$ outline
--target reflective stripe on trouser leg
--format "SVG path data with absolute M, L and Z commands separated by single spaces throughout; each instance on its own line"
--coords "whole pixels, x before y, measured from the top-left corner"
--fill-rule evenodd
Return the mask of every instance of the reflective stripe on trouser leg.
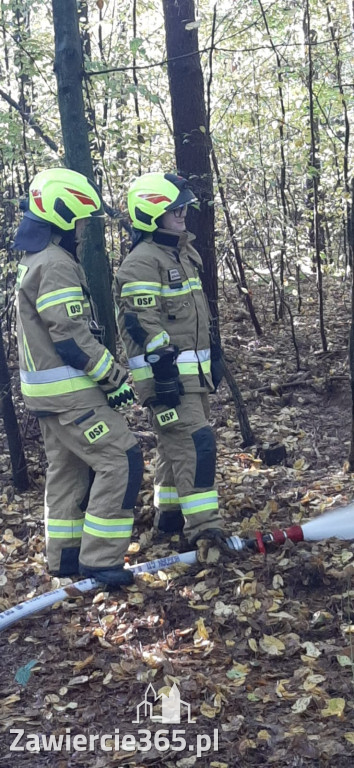
M 181 509 L 178 495 L 176 487 L 172 486 L 155 486 L 154 502 L 156 510 L 154 522 L 154 527 L 167 534 L 179 533 L 183 530 L 184 524 L 184 520 Z
M 135 438 L 129 430 L 123 417 L 105 405 L 90 410 L 80 409 L 62 414 L 58 414 L 57 438 L 60 443 L 68 448 L 87 465 L 91 467 L 95 474 L 86 511 L 80 550 L 80 562 L 90 567 L 112 568 L 122 563 L 130 541 L 133 513 L 133 509 L 140 486 L 143 466 L 142 455 Z
M 73 453 L 60 443 L 57 437 L 57 430 L 58 420 L 57 415 L 45 418 L 38 419 L 43 437 L 48 464 L 46 475 L 45 506 L 45 526 L 46 548 L 49 570 L 64 575 L 78 572 L 78 553 L 81 541 L 84 518 L 81 503 L 89 487 L 89 469 L 85 463 Z
M 84 532 L 95 537 L 108 539 L 113 538 L 126 539 L 130 540 L 134 518 L 133 517 L 115 518 L 104 518 L 96 516 L 86 512 L 84 526 Z
M 154 485 L 154 506 L 158 508 L 166 507 L 167 512 L 172 506 L 178 506 L 178 498 L 177 488 L 174 486 L 166 486 Z
M 91 491 L 85 518 L 80 556 L 80 563 L 90 567 L 113 567 L 122 563 L 130 541 L 133 523 L 133 510 L 140 487 L 143 473 L 143 460 L 141 451 L 133 435 L 129 431 L 123 418 L 108 407 L 103 420 L 110 430 L 89 449 L 89 457 L 90 463 L 96 474 Z
M 170 459 L 164 452 L 163 447 L 160 442 L 160 449 L 157 454 L 155 474 L 154 497 L 154 504 L 156 511 L 154 522 L 154 527 L 165 533 L 169 534 L 181 531 L 184 525 L 184 520 L 182 515 L 178 497 L 177 489 L 175 485 L 172 466 Z
M 223 522 L 218 510 L 218 498 L 214 483 L 215 473 L 216 449 L 214 435 L 208 423 L 207 418 L 209 411 L 207 394 L 188 393 L 181 398 L 181 404 L 175 408 L 179 419 L 166 427 L 160 426 L 155 416 L 154 425 L 157 433 L 158 453 L 171 463 L 174 481 L 185 520 L 184 534 L 188 535 L 204 528 L 223 527 Z

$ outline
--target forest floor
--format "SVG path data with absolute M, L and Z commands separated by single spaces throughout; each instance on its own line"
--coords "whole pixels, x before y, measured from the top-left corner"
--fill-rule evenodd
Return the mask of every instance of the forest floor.
M 352 768 L 354 759 L 354 582 L 354 544 L 331 539 L 318 543 L 289 544 L 266 556 L 236 553 L 224 562 L 209 563 L 137 577 L 135 585 L 118 593 L 98 592 L 70 599 L 5 630 L 1 638 L 2 688 L 0 766 L 47 766 L 51 768 L 170 767 L 189 768 L 195 765 L 225 768 L 272 765 L 277 768 L 309 766 Z M 325 309 L 329 351 L 321 354 L 317 302 L 305 295 L 301 312 L 293 314 L 302 367 L 298 374 L 289 325 L 272 321 L 271 296 L 255 284 L 254 299 L 264 333 L 258 340 L 244 310 L 235 309 L 235 287 L 225 284 L 220 302 L 222 335 L 227 359 L 245 399 L 258 444 L 281 442 L 287 450 L 286 462 L 268 468 L 258 456 L 256 446 L 244 450 L 231 396 L 225 383 L 211 400 L 211 419 L 218 439 L 218 488 L 227 531 L 243 535 L 307 521 L 326 510 L 345 505 L 354 497 L 354 476 L 345 472 L 351 432 L 351 399 L 347 357 L 350 316 L 349 283 L 341 283 L 334 293 L 325 283 Z M 45 459 L 36 421 L 22 417 L 32 489 L 21 496 L 13 491 L 4 434 L 0 433 L 4 448 L 0 462 L 1 503 L 0 610 L 61 585 L 46 572 L 43 548 L 43 495 Z M 145 458 L 145 471 L 130 562 L 143 561 L 173 552 L 178 541 L 159 543 L 152 532 L 153 448 L 146 413 L 137 405 L 129 411 L 129 424 L 141 434 Z M 180 724 L 165 726 L 147 718 L 135 724 L 137 709 L 150 682 L 159 696 L 176 683 L 183 701 L 189 703 L 193 722 L 186 722 L 186 706 Z M 40 735 L 65 735 L 61 751 L 31 751 Z M 124 733 L 137 736 L 138 729 L 152 729 L 152 746 L 147 752 L 137 751 L 131 738 L 122 743 Z M 72 743 L 75 734 L 109 736 L 101 749 L 99 740 L 84 752 L 85 741 Z M 167 726 L 171 746 L 162 753 L 153 734 Z M 10 729 L 24 730 L 16 752 L 9 749 L 16 735 Z M 186 750 L 174 751 L 180 743 L 176 729 L 186 741 Z M 197 757 L 197 745 L 206 749 Z

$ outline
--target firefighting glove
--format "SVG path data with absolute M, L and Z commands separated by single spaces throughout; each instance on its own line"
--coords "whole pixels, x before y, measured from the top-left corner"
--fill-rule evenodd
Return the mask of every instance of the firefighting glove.
M 168 345 L 157 349 L 152 352 L 145 353 L 145 361 L 151 365 L 155 381 L 155 388 L 156 398 L 153 404 L 160 405 L 164 405 L 169 408 L 173 408 L 180 404 L 180 395 L 184 395 L 184 388 L 182 382 L 180 381 L 178 367 L 176 363 L 177 356 L 179 351 L 177 345 Z
M 124 382 L 119 388 L 104 392 L 106 393 L 108 404 L 112 409 L 118 411 L 120 408 L 132 405 L 134 402 L 135 397 L 132 389 L 128 383 Z
M 98 382 L 107 397 L 108 404 L 112 409 L 117 410 L 123 407 L 128 406 L 133 404 L 135 397 L 133 390 L 127 382 L 127 373 L 124 368 L 114 361 L 108 375 Z
M 210 349 L 211 355 L 211 374 L 214 387 L 215 391 L 216 391 L 223 378 L 224 374 L 222 358 L 222 352 L 220 344 L 216 342 L 211 341 Z

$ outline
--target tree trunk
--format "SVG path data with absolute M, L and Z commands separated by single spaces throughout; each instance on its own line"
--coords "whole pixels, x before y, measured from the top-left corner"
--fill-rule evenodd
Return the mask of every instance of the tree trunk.
M 0 323 L 0 413 L 3 417 L 4 425 L 9 447 L 14 484 L 18 491 L 22 492 L 27 490 L 29 486 L 26 464 L 22 443 L 12 399 L 10 379 L 5 353 L 1 325 Z
M 315 194 L 318 201 L 323 197 L 323 193 L 320 188 L 321 172 L 321 163 L 319 154 L 320 142 L 320 124 L 319 119 L 310 103 L 314 104 L 314 85 L 319 78 L 313 63 L 312 47 L 315 49 L 318 39 L 317 31 L 310 27 L 310 16 L 306 5 L 303 21 L 303 26 L 305 49 L 305 62 L 308 72 L 307 79 L 307 87 L 309 92 L 310 108 L 310 126 L 312 139 L 311 143 L 309 163 L 309 171 L 306 178 L 306 189 L 307 193 L 306 204 L 309 214 L 310 227 L 309 234 L 310 246 L 314 253 L 313 263 L 316 268 L 316 241 L 320 252 L 325 252 L 325 235 L 323 225 L 323 216 L 319 213 L 318 206 L 315 212 Z M 317 223 L 315 226 L 315 214 L 317 219 Z M 306 57 L 306 48 L 309 54 Z M 318 186 L 315 192 L 315 185 Z M 317 232 L 314 231 L 317 225 Z M 313 145 L 315 149 L 313 152 Z
M 287 238 L 287 228 L 288 214 L 286 196 L 286 175 L 287 168 L 285 154 L 285 139 L 286 113 L 285 109 L 282 66 L 282 62 L 277 48 L 274 43 L 269 26 L 266 13 L 261 0 L 258 0 L 268 37 L 275 55 L 277 64 L 277 85 L 280 109 L 280 118 L 278 118 L 279 134 L 280 160 L 280 192 L 282 208 L 281 241 L 279 267 L 279 281 L 280 287 L 279 318 L 283 318 L 285 302 L 284 281 L 284 275 L 286 254 Z
M 309 0 L 306 0 L 305 19 L 304 25 L 308 31 L 308 62 L 309 70 L 308 79 L 309 101 L 310 130 L 311 136 L 311 153 L 310 157 L 313 177 L 313 225 L 317 280 L 317 285 L 319 301 L 319 317 L 320 331 L 323 351 L 327 353 L 327 344 L 324 321 L 324 302 L 322 282 L 321 243 L 321 235 L 320 231 L 321 227 L 319 208 L 319 184 L 320 172 L 318 169 L 318 159 L 316 139 L 317 138 L 316 121 L 314 110 L 313 77 L 313 59 L 311 43 L 312 39 L 309 6 Z
M 58 87 L 58 99 L 65 154 L 65 163 L 68 168 L 79 172 L 93 179 L 94 177 L 89 142 L 87 122 L 85 116 L 82 87 L 83 75 L 83 61 L 79 30 L 77 4 L 76 0 L 52 0 L 55 41 L 55 70 Z M 111 293 L 111 276 L 109 264 L 104 245 L 104 225 L 102 219 L 90 219 L 88 233 L 82 255 L 82 260 L 91 294 L 97 308 L 98 320 L 105 329 L 104 343 L 113 354 L 115 350 L 115 330 L 113 308 Z
M 350 371 L 352 400 L 352 414 L 351 437 L 351 443 L 348 463 L 349 461 L 349 471 L 354 472 L 354 271 L 352 267 L 352 295 L 351 318 L 351 325 L 349 343 L 349 355 Z M 351 216 L 349 230 L 349 247 L 351 262 L 354 265 L 354 177 L 352 180 L 352 193 Z
M 337 80 L 342 103 L 344 124 L 345 128 L 344 141 L 343 168 L 344 185 L 346 194 L 345 208 L 343 212 L 344 225 L 343 232 L 343 236 L 345 259 L 345 268 L 348 263 L 353 267 L 352 261 L 347 259 L 347 244 L 350 240 L 350 226 L 351 216 L 350 193 L 349 164 L 350 124 L 347 103 L 344 90 L 342 75 L 342 62 L 338 30 L 333 23 L 330 6 L 328 4 L 326 8 L 329 29 L 334 49 L 335 55 Z
M 218 281 L 214 234 L 214 203 L 212 170 L 209 155 L 211 148 L 208 120 L 205 106 L 204 85 L 198 46 L 198 35 L 196 27 L 186 30 L 186 24 L 195 22 L 194 0 L 180 0 L 176 3 L 169 0 L 163 0 L 168 68 L 177 169 L 180 174 L 190 180 L 190 184 L 200 202 L 200 211 L 190 208 L 188 214 L 188 228 L 197 233 L 195 245 L 202 257 L 204 269 L 203 286 L 208 298 L 212 319 L 212 334 L 214 342 L 220 343 L 218 308 Z M 246 446 L 255 442 L 248 418 L 247 411 L 237 384 L 224 362 L 224 373 L 232 393 L 243 439 Z
M 198 48 L 198 33 L 196 28 L 186 30 L 186 24 L 195 20 L 194 0 L 181 0 L 177 3 L 167 0 L 163 0 L 168 68 L 177 169 L 179 173 L 189 179 L 192 188 L 200 201 L 200 212 L 190 207 L 187 222 L 189 229 L 197 234 L 195 245 L 202 258 L 204 268 L 203 285 L 208 298 L 213 318 L 218 318 L 218 284 L 214 237 L 214 223 L 213 180 L 209 154 L 210 148 L 204 93 L 204 84 Z

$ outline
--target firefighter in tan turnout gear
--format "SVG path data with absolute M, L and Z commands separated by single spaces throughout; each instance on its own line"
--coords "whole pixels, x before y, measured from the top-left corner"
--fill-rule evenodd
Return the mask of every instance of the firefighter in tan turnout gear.
M 141 451 L 118 409 L 133 402 L 133 393 L 126 381 L 127 374 L 98 339 L 99 327 L 94 319 L 92 304 L 78 255 L 88 217 L 103 216 L 101 197 L 95 184 L 81 174 L 62 168 L 51 168 L 36 175 L 30 187 L 28 206 L 16 235 L 14 248 L 26 252 L 18 267 L 17 292 L 17 323 L 21 386 L 26 407 L 38 416 L 48 462 L 45 498 L 45 528 L 49 570 L 62 577 L 78 572 L 85 577 L 91 576 L 112 587 L 132 583 L 132 574 L 123 568 L 124 556 L 129 544 L 133 522 L 133 511 L 142 476 L 142 460 Z M 90 468 L 96 473 L 90 490 Z M 90 494 L 85 513 L 83 499 Z
M 186 231 L 185 220 L 188 205 L 197 201 L 185 179 L 174 174 L 146 173 L 131 185 L 128 195 L 128 205 L 134 232 L 133 247 L 118 270 L 115 281 L 115 290 L 120 334 L 124 342 L 134 383 L 143 404 L 151 407 L 158 442 L 155 484 L 155 524 L 160 531 L 167 533 L 179 532 L 184 528 L 184 534 L 192 546 L 200 537 L 224 542 L 222 519 L 218 510 L 218 494 L 214 483 L 216 452 L 215 438 L 208 421 L 208 393 L 214 390 L 211 372 L 209 333 L 209 314 L 199 275 L 202 264 L 201 258 L 192 245 L 194 236 Z

